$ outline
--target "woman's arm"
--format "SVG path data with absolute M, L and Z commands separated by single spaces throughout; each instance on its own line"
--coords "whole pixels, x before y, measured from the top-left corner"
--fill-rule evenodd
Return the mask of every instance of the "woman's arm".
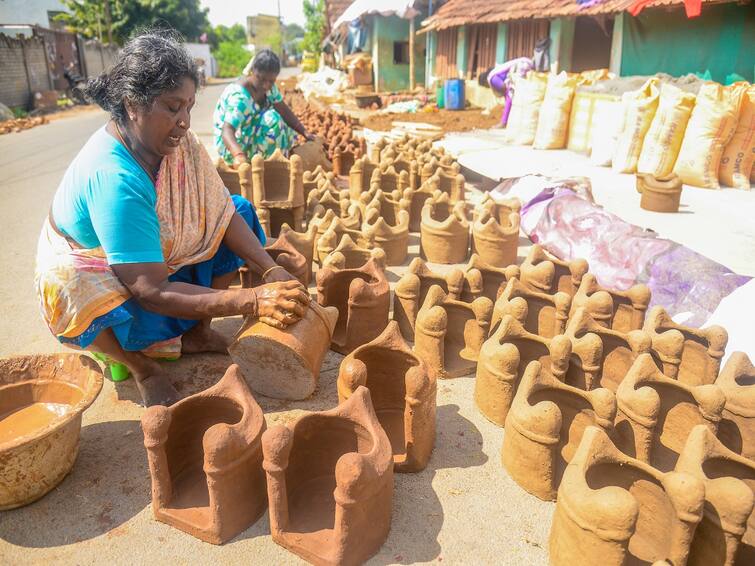
M 248 162 L 248 156 L 236 139 L 235 133 L 235 129 L 229 122 L 224 122 L 222 129 L 222 134 L 221 136 L 224 144 L 231 154 L 235 164 L 239 164 L 243 162 Z
M 296 279 L 284 269 L 276 264 L 266 251 L 240 214 L 235 212 L 224 236 L 223 242 L 234 253 L 244 260 L 249 267 L 258 275 L 268 274 L 263 282 L 284 281 Z
M 311 141 L 315 137 L 307 133 L 306 129 L 300 121 L 284 101 L 281 101 L 274 104 L 273 105 L 288 126 L 308 140 Z

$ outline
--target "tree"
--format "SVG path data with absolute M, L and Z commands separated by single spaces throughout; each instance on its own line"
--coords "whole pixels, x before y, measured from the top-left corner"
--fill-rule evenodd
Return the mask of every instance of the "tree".
M 304 39 L 302 43 L 302 49 L 319 55 L 321 51 L 321 46 L 325 36 L 326 20 L 325 5 L 324 0 L 303 0 L 303 9 L 305 18 Z
M 250 59 L 251 55 L 240 42 L 233 42 L 225 41 L 220 43 L 218 49 L 212 53 L 218 64 L 218 77 L 235 77 L 239 75 Z
M 122 44 L 138 30 L 151 27 L 170 27 L 177 30 L 188 40 L 196 40 L 208 28 L 207 9 L 201 8 L 198 0 L 62 0 L 68 11 L 57 16 L 57 20 L 63 21 L 70 30 L 89 38 L 107 38 L 111 34 L 114 41 Z M 107 24 L 107 7 L 109 10 L 111 23 L 109 30 Z
M 212 27 L 207 30 L 208 42 L 210 45 L 212 50 L 217 50 L 222 42 L 227 42 L 245 44 L 247 40 L 246 35 L 246 30 L 244 26 L 238 23 L 231 26 L 219 25 Z

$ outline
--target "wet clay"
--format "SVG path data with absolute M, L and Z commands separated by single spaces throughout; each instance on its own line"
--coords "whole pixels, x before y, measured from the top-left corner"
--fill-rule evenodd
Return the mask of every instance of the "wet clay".
M 338 310 L 332 307 L 324 308 L 312 301 L 303 318 L 283 329 L 273 327 L 253 317 L 248 317 L 229 348 L 229 352 L 234 362 L 238 365 L 252 390 L 267 397 L 295 400 L 305 399 L 314 392 L 319 378 L 320 367 L 329 347 L 338 317 Z
M 459 298 L 464 284 L 464 274 L 459 268 L 454 268 L 442 275 L 431 270 L 421 258 L 415 257 L 411 262 L 406 272 L 397 283 L 394 290 L 393 317 L 398 323 L 401 333 L 407 340 L 414 341 L 414 331 L 418 312 L 431 286 L 438 285 L 451 298 Z
M 705 486 L 705 507 L 702 520 L 695 532 L 687 565 L 694 566 L 752 564 L 755 557 L 755 475 L 755 462 L 727 449 L 705 425 L 698 425 L 692 429 L 676 466 L 676 471 L 687 473 L 702 480 Z
M 626 453 L 664 472 L 672 470 L 692 428 L 702 423 L 715 435 L 726 400 L 721 390 L 715 385 L 690 386 L 663 375 L 649 353 L 639 355 L 616 391 L 618 410 L 616 419 L 614 441 L 617 447 Z
M 537 291 L 551 294 L 557 291 L 564 292 L 573 298 L 579 288 L 582 278 L 588 271 L 588 262 L 582 258 L 569 261 L 562 260 L 547 252 L 540 244 L 533 244 L 527 256 L 521 266 L 521 280 L 524 284 Z
M 369 390 L 359 386 L 348 399 L 330 411 L 310 413 L 289 424 L 272 427 L 263 435 L 264 467 L 266 473 L 270 513 L 270 531 L 275 542 L 311 563 L 321 565 L 359 565 L 379 550 L 390 530 L 394 481 L 391 444 L 374 411 Z
M 580 444 L 565 471 L 559 488 L 549 544 L 550 563 L 556 566 L 570 566 L 576 564 L 591 566 L 649 564 L 665 560 L 674 565 L 686 564 L 693 534 L 702 517 L 705 491 L 702 480 L 685 473 L 673 472 L 664 473 L 619 451 L 604 431 L 597 427 L 590 426 L 585 429 Z
M 426 200 L 422 210 L 420 234 L 421 238 L 421 252 L 424 258 L 429 262 L 445 264 L 454 264 L 463 263 L 466 259 L 469 251 L 470 233 L 469 222 L 467 218 L 465 202 L 461 201 L 452 204 L 447 194 L 437 190 L 432 197 Z
M 316 275 L 318 303 L 323 306 L 336 307 L 339 313 L 330 348 L 345 355 L 349 353 L 357 347 L 370 341 L 379 336 L 388 323 L 390 303 L 390 289 L 384 270 L 373 258 L 359 268 L 351 269 L 341 269 L 332 264 L 322 268 Z
M 472 227 L 472 234 L 473 248 L 483 261 L 494 266 L 504 267 L 516 263 L 519 241 L 520 216 L 518 210 L 514 210 L 519 202 L 504 204 L 499 204 L 489 197 L 477 207 Z
M 275 263 L 279 265 L 285 269 L 305 286 L 309 286 L 309 278 L 311 275 L 311 262 L 308 266 L 307 259 L 285 238 L 278 237 L 273 244 L 265 247 L 265 250 Z M 242 287 L 247 288 L 258 286 L 264 283 L 259 274 L 254 273 L 245 265 L 240 268 L 241 275 Z
M 637 284 L 624 291 L 612 290 L 600 286 L 592 273 L 586 273 L 582 278 L 579 288 L 572 301 L 571 312 L 581 307 L 585 307 L 599 323 L 603 324 L 614 330 L 625 332 L 641 329 L 644 323 L 645 316 L 651 297 L 650 289 L 645 284 Z M 597 306 L 592 299 L 594 294 L 601 291 L 607 293 L 612 300 L 612 313 L 604 319 L 596 316 L 603 313 L 600 307 L 605 303 L 599 302 Z
M 596 426 L 611 434 L 616 413 L 616 402 L 614 394 L 605 389 L 596 389 L 588 392 L 565 384 L 564 379 L 569 361 L 570 343 L 567 337 L 559 336 L 552 339 L 549 357 L 540 362 L 534 361 L 527 366 L 506 420 L 501 462 L 512 478 L 525 490 L 543 500 L 555 500 L 560 482 L 567 465 L 574 455 L 587 426 Z
M 598 323 L 583 307 L 575 311 L 568 324 L 565 333 L 572 341 L 572 346 L 576 361 L 570 368 L 568 382 L 573 385 L 588 390 L 598 387 L 603 387 L 615 392 L 638 356 L 652 351 L 650 337 L 647 333 L 637 330 L 625 333 L 612 330 Z
M 519 267 L 515 265 L 509 265 L 505 267 L 496 267 L 485 262 L 477 253 L 473 253 L 464 269 L 465 281 L 461 299 L 468 302 L 480 296 L 484 296 L 495 302 L 503 291 L 507 282 L 520 274 Z
M 102 386 L 102 373 L 98 365 L 89 357 L 75 354 L 20 356 L 0 360 L 0 511 L 19 507 L 37 500 L 58 485 L 73 467 L 78 451 L 82 414 L 96 398 Z
M 721 372 L 716 384 L 723 392 L 726 398 L 722 421 L 719 427 L 718 436 L 729 449 L 750 459 L 755 461 L 755 368 L 746 354 L 742 352 L 733 352 Z
M 527 331 L 545 338 L 549 338 L 564 333 L 571 301 L 567 294 L 560 292 L 549 294 L 534 291 L 520 282 L 517 277 L 513 277 L 508 282 L 496 301 L 491 325 L 494 329 L 504 314 L 512 314 L 515 318 L 519 318 L 513 310 L 512 300 L 517 297 L 521 297 L 526 303 L 527 317 L 524 322 L 524 326 Z
M 223 544 L 250 526 L 263 514 L 267 503 L 262 462 L 261 436 L 266 427 L 262 411 L 251 394 L 237 366 L 232 364 L 219 382 L 206 390 L 186 398 L 169 407 L 155 406 L 148 408 L 141 419 L 152 482 L 152 510 L 156 519 L 212 544 Z
M 341 363 L 337 383 L 339 402 L 345 401 L 361 386 L 367 387 L 370 391 L 377 417 L 392 445 L 395 472 L 418 472 L 425 468 L 432 452 L 435 438 L 436 392 L 436 381 L 429 374 L 424 362 L 411 349 L 403 338 L 395 321 L 391 321 L 381 335 L 369 343 L 361 346 L 348 355 Z
M 297 155 L 293 155 L 288 160 L 278 148 L 267 160 L 258 154 L 252 157 L 251 165 L 243 164 L 239 166 L 242 195 L 253 202 L 258 216 L 266 235 L 276 237 L 279 233 L 281 224 L 286 223 L 297 231 L 302 229 L 305 205 L 303 185 L 303 168 L 301 158 Z
M 651 336 L 653 349 L 661 359 L 663 373 L 669 377 L 677 379 L 690 385 L 698 385 L 714 383 L 718 376 L 721 362 L 728 340 L 728 334 L 724 328 L 716 325 L 701 329 L 690 327 L 675 323 L 662 306 L 655 306 L 647 315 L 643 328 Z M 680 350 L 679 343 L 679 333 L 683 343 Z
M 441 379 L 458 377 L 473 373 L 476 368 L 480 350 L 489 332 L 493 305 L 491 301 L 485 297 L 480 297 L 469 304 L 449 297 L 439 286 L 433 285 L 428 292 L 416 319 L 414 351 L 423 359 L 434 376 Z

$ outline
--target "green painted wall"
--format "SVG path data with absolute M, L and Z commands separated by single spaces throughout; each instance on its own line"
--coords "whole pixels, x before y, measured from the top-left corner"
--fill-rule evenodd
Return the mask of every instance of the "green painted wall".
M 370 17 L 370 39 L 372 47 L 373 71 L 375 75 L 377 90 L 382 91 L 394 91 L 408 89 L 409 85 L 409 63 L 401 64 L 394 63 L 394 41 L 408 41 L 409 35 L 409 20 L 393 16 L 387 17 L 376 15 Z M 425 78 L 425 62 L 426 42 L 424 36 L 415 36 L 415 82 L 419 85 L 424 84 Z M 419 29 L 421 21 L 425 17 L 421 15 L 415 18 L 415 30 Z
M 574 41 L 575 22 L 573 18 L 557 18 L 550 21 L 549 34 L 551 40 L 550 53 L 550 65 L 557 64 L 556 69 L 559 72 L 563 70 L 570 70 L 573 45 Z
M 425 83 L 426 88 L 432 88 L 432 84 L 435 80 L 435 67 L 437 51 L 437 32 L 431 31 L 426 34 L 427 38 L 427 53 L 426 60 Z
M 730 4 L 704 6 L 700 18 L 687 19 L 682 8 L 670 10 L 644 9 L 638 17 L 625 17 L 621 51 L 621 75 L 647 75 L 663 72 L 676 76 L 709 70 L 714 80 L 724 82 L 727 75 L 735 72 L 752 82 L 755 60 L 755 10 L 752 5 Z
M 461 77 L 466 77 L 467 69 L 466 70 L 467 62 L 467 53 L 466 30 L 465 26 L 458 27 L 457 44 L 457 70 Z
M 496 56 L 496 64 L 504 63 L 507 59 L 506 55 L 507 47 L 507 24 L 503 22 L 499 22 L 497 25 Z

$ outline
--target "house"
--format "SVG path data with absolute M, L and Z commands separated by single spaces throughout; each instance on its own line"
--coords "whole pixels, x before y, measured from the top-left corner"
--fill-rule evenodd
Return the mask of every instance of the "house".
M 410 89 L 415 84 L 423 84 L 425 80 L 425 72 L 426 48 L 424 39 L 415 38 L 415 31 L 428 13 L 428 4 L 426 0 L 382 0 L 378 2 L 371 0 L 354 0 L 331 24 L 328 39 L 339 47 L 341 58 L 355 50 L 370 53 L 372 60 L 373 83 L 377 92 L 391 92 Z M 355 47 L 353 41 L 349 43 L 349 25 L 358 20 L 361 27 L 360 38 Z M 338 13 L 344 3 L 326 0 L 326 12 L 327 16 Z M 410 77 L 413 64 L 414 82 Z
M 540 38 L 550 37 L 550 60 L 553 69 L 575 72 L 605 67 L 620 75 L 647 75 L 664 72 L 677 76 L 709 70 L 714 80 L 723 82 L 729 73 L 737 73 L 752 82 L 755 45 L 755 11 L 749 0 L 703 0 L 701 17 L 690 19 L 686 17 L 682 0 L 658 0 L 651 2 L 636 18 L 626 11 L 635 0 L 608 0 L 588 2 L 573 0 L 553 0 L 534 3 L 527 0 L 449 0 L 431 12 L 419 33 L 429 34 L 427 85 L 450 78 L 466 78 L 468 98 L 479 105 L 490 106 L 490 89 L 481 89 L 475 80 L 485 71 L 496 64 L 521 56 L 531 57 L 536 43 Z

